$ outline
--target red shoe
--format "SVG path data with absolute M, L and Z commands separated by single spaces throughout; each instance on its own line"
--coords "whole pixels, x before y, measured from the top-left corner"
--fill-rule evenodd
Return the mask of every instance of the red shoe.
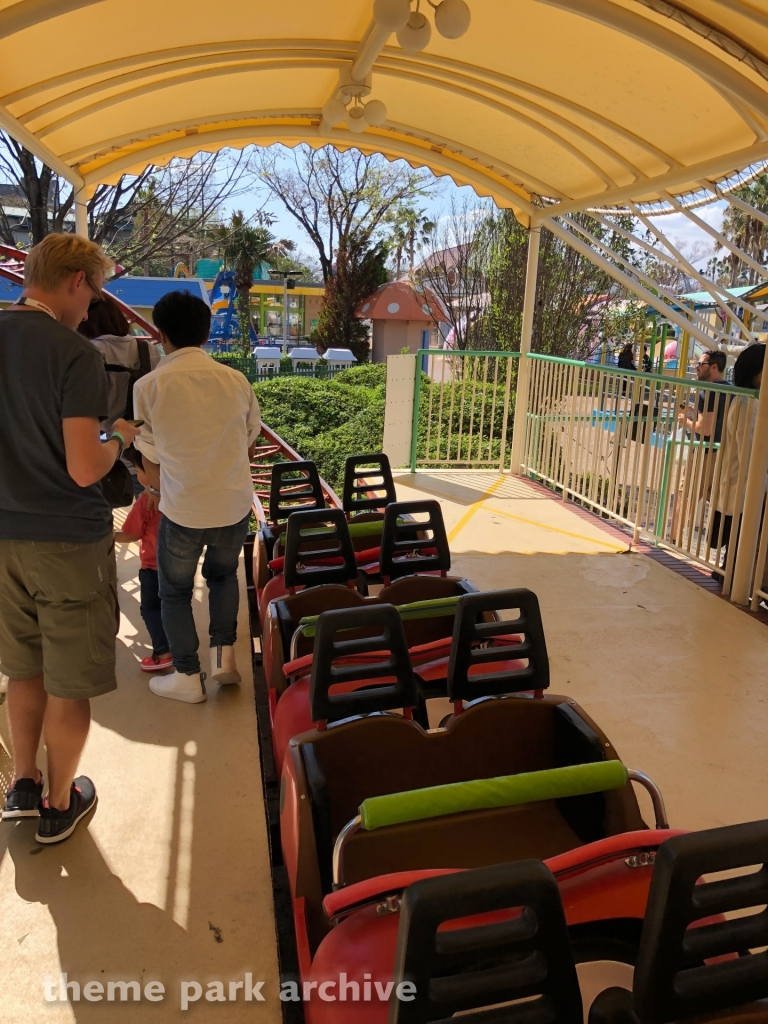
M 153 672 L 173 667 L 173 659 L 171 653 L 167 652 L 158 656 L 154 654 L 141 660 L 140 665 L 141 670 L 147 672 Z

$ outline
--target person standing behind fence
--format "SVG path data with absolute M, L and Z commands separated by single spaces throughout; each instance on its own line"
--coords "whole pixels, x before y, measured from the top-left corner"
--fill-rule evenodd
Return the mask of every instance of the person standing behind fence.
M 717 449 L 712 446 L 720 446 L 728 398 L 727 392 L 700 391 L 698 395 L 696 419 L 692 418 L 690 408 L 685 404 L 676 418 L 684 430 L 690 431 L 696 444 L 681 467 L 678 491 L 673 512 L 672 540 L 677 544 L 683 504 L 686 494 L 686 480 L 688 476 L 689 464 L 700 467 L 700 484 L 693 482 L 697 489 L 695 504 L 701 499 L 710 500 Z M 726 364 L 726 354 L 718 351 L 708 351 L 701 354 L 696 366 L 697 380 L 701 383 L 727 385 L 724 375 Z M 703 446 L 700 455 L 695 454 Z
M 153 319 L 166 355 L 156 370 L 137 381 L 134 388 L 134 412 L 144 423 L 136 447 L 141 451 L 151 494 L 163 515 L 159 529 L 157 557 L 163 625 L 168 638 L 175 671 L 170 675 L 153 677 L 148 685 L 156 695 L 195 704 L 206 700 L 205 678 L 198 655 L 199 642 L 192 611 L 194 581 L 200 555 L 205 551 L 202 572 L 209 589 L 211 677 L 222 684 L 240 682 L 234 655 L 239 597 L 237 570 L 239 556 L 247 534 L 253 498 L 249 458 L 260 431 L 260 411 L 253 389 L 243 374 L 217 362 L 201 349 L 209 337 L 211 313 L 204 301 L 182 290 L 166 294 L 153 308 Z
M 720 551 L 725 564 L 735 514 L 742 453 L 748 458 L 752 447 L 757 409 L 757 400 L 753 404 L 752 416 L 748 414 L 748 397 L 741 395 L 733 400 L 728 411 L 716 509 L 709 534 L 709 543 L 715 549 L 719 564 Z M 760 392 L 766 345 L 758 343 L 749 346 L 740 353 L 734 366 L 733 383 L 735 387 L 753 389 Z M 716 578 L 721 574 L 713 572 L 712 576 Z M 768 477 L 765 488 L 768 492 Z M 763 587 L 768 582 L 764 578 Z

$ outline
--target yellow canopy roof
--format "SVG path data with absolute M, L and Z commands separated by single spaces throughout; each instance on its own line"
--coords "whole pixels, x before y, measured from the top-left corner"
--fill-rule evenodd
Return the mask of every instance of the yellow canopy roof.
M 444 174 L 515 210 L 526 223 L 532 193 L 562 201 L 570 209 L 656 197 L 662 188 L 680 194 L 768 157 L 768 0 L 689 0 L 687 5 L 666 0 L 468 0 L 473 20 L 463 37 L 451 40 L 433 31 L 423 52 L 407 52 L 372 22 L 372 0 L 294 0 L 290 5 L 250 1 L 218 5 L 204 0 L 0 0 L 0 125 L 71 180 L 87 189 L 171 157 L 256 143 L 356 146 Z M 320 112 L 361 53 L 371 65 L 369 98 L 386 103 L 387 121 L 360 134 L 326 124 Z M 422 1 L 423 10 L 432 23 L 433 11 Z

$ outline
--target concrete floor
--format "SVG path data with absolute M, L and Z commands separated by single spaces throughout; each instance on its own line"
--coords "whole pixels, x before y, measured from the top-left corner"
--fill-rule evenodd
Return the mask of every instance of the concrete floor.
M 672 826 L 697 829 L 768 817 L 768 790 L 763 777 L 768 768 L 768 628 L 748 615 L 640 553 L 626 553 L 626 545 L 570 511 L 568 505 L 535 491 L 521 480 L 490 473 L 443 471 L 397 475 L 398 496 L 403 500 L 428 494 L 441 500 L 454 558 L 452 572 L 465 575 L 483 590 L 525 586 L 536 592 L 541 604 L 551 666 L 551 691 L 572 696 L 602 725 L 628 766 L 647 772 L 662 789 Z
M 99 805 L 90 821 L 61 846 L 42 847 L 34 841 L 34 822 L 0 824 L 0 1023 L 104 1022 L 116 1017 L 134 1022 L 181 1019 L 275 1022 L 281 1021 L 268 852 L 262 797 L 244 587 L 239 627 L 238 664 L 244 680 L 240 687 L 210 687 L 207 704 L 187 705 L 153 696 L 136 662 L 147 653 L 147 635 L 139 614 L 137 555 L 133 546 L 118 551 L 122 623 L 118 643 L 118 690 L 92 701 L 93 725 L 80 769 L 98 785 Z M 77 982 L 99 981 L 161 981 L 166 988 L 163 1001 L 133 1004 L 84 1001 L 45 1003 L 44 978 L 58 978 L 61 970 Z M 243 980 L 246 971 L 265 984 L 266 1003 L 244 1002 L 242 987 L 235 1002 L 206 1002 L 207 982 L 222 981 L 226 997 L 229 983 Z M 183 1014 L 180 1007 L 180 981 L 199 981 L 203 997 Z M 207 648 L 207 597 L 202 585 L 196 592 L 195 611 L 203 647 Z M 5 708 L 0 708 L 0 738 L 9 747 Z M 2 752 L 0 770 L 7 770 L 7 753 Z

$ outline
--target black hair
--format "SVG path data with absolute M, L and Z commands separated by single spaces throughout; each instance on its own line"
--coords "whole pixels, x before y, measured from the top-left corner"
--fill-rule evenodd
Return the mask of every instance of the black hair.
M 143 456 L 132 444 L 124 450 L 124 457 L 128 459 L 132 464 L 143 472 L 144 470 Z
M 201 299 L 186 290 L 179 290 L 165 294 L 154 306 L 152 315 L 155 326 L 166 335 L 175 348 L 199 347 L 207 342 L 210 329 L 211 314 L 210 307 Z
M 716 366 L 721 374 L 724 372 L 726 365 L 727 358 L 725 353 L 720 351 L 709 351 L 707 357 L 710 366 Z
M 748 346 L 740 354 L 735 362 L 733 380 L 734 386 L 744 388 L 755 388 L 755 377 L 763 370 L 766 345 L 761 343 L 757 343 Z

